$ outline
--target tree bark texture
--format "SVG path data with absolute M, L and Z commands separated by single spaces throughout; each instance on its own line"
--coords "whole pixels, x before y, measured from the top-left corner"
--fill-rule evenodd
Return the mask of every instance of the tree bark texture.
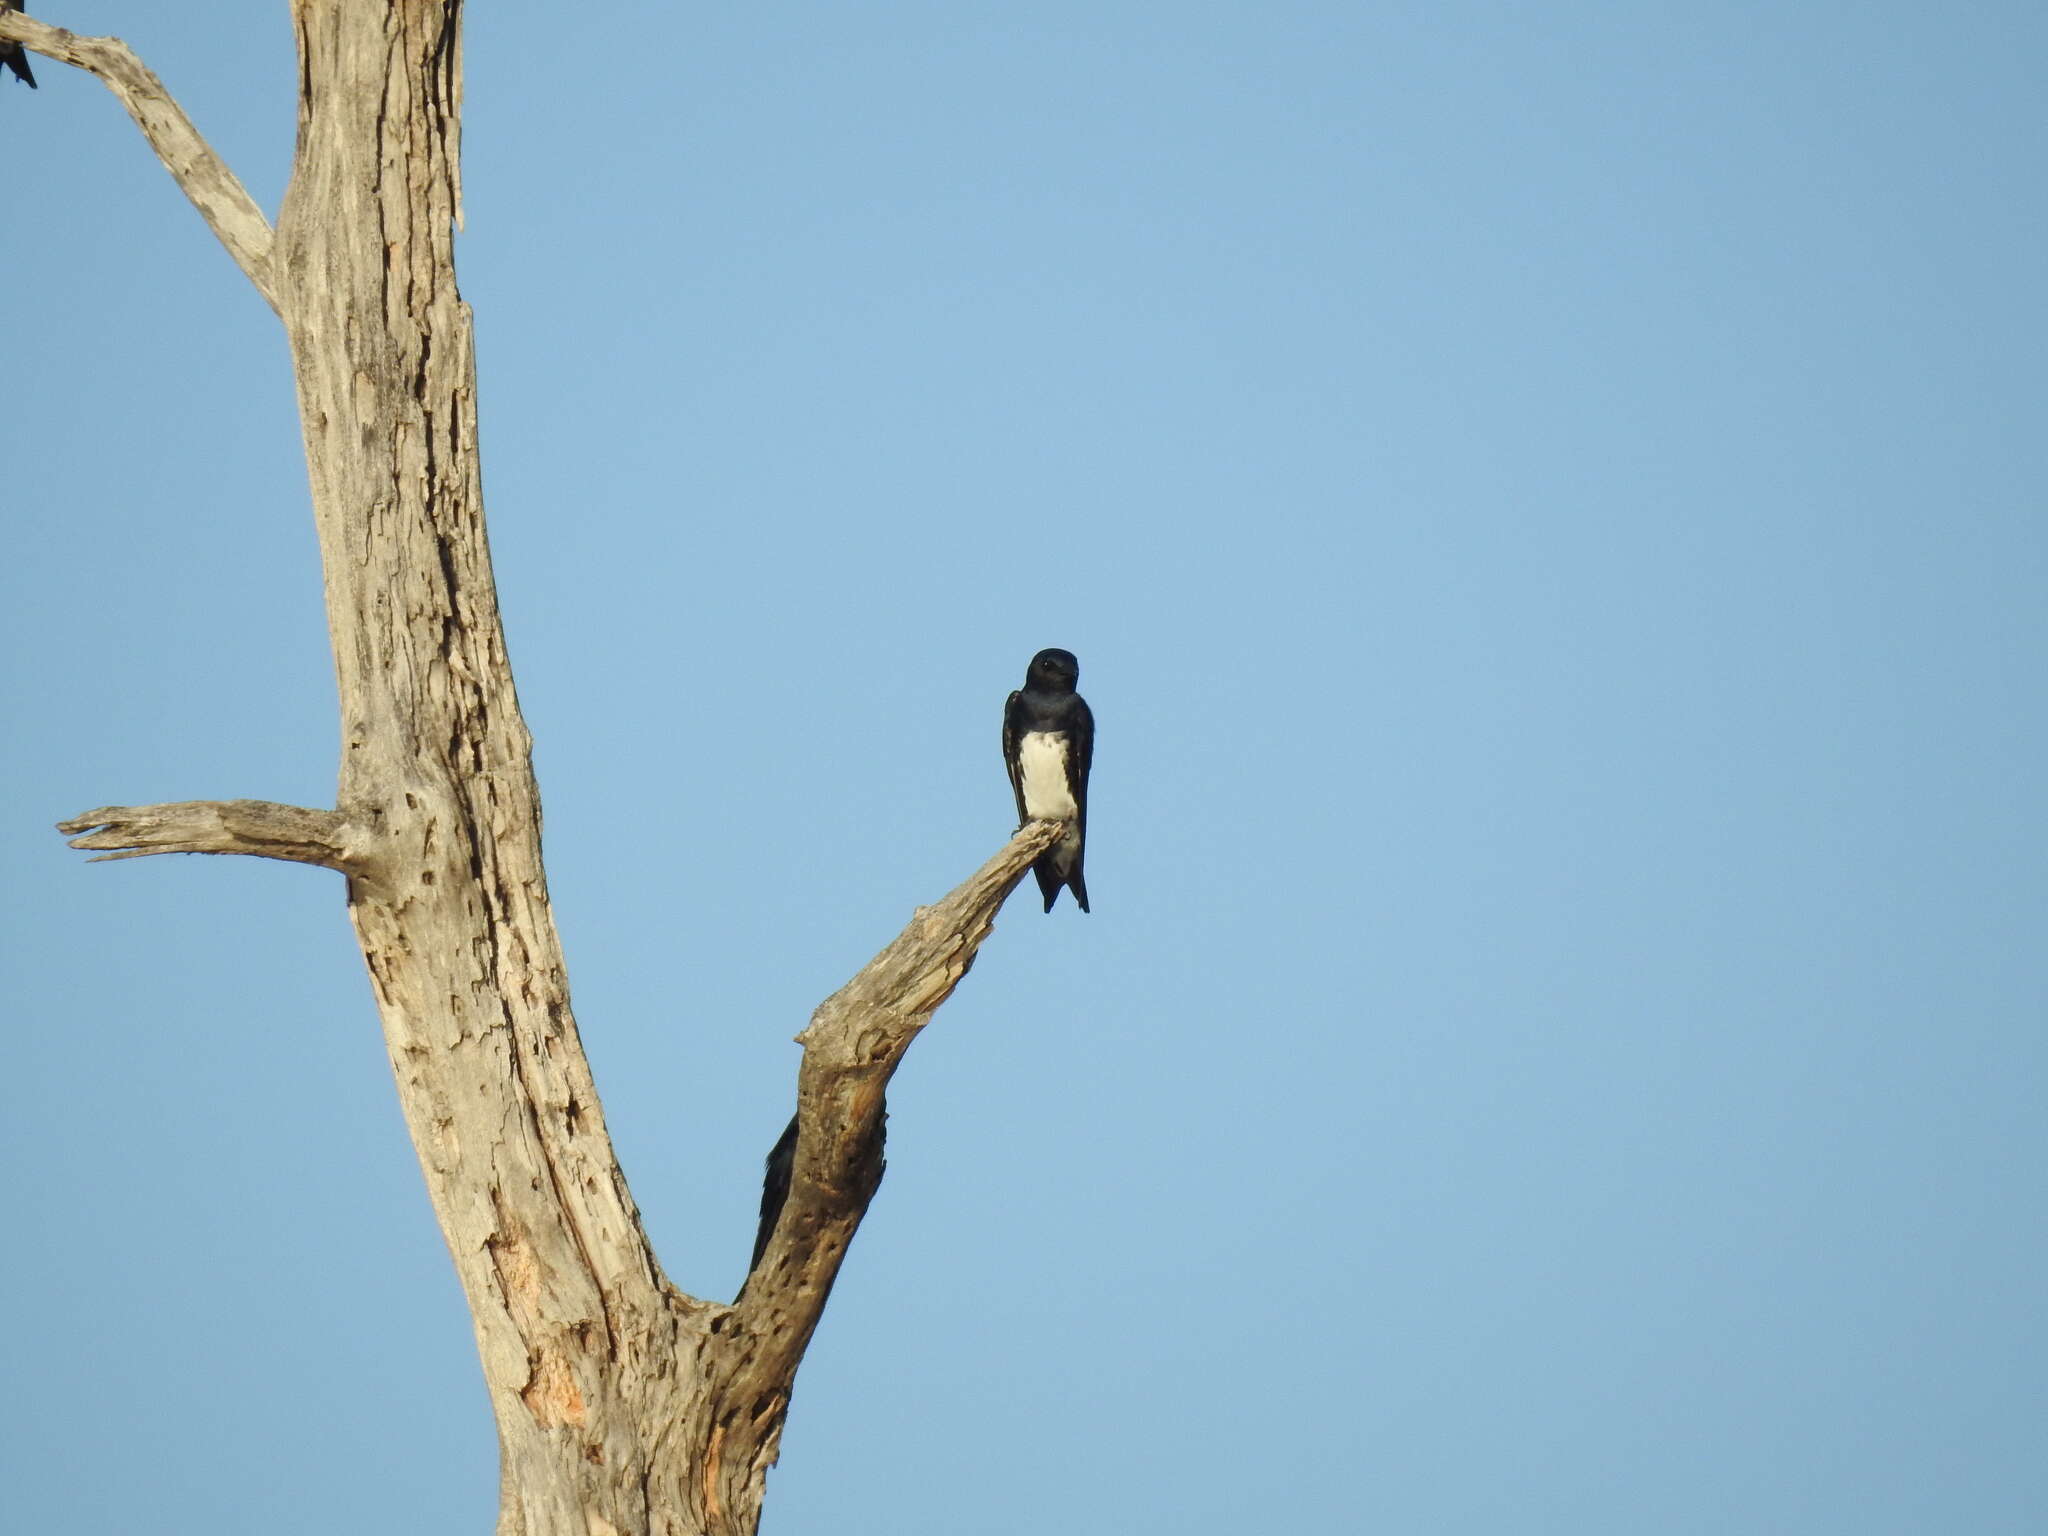
M 342 757 L 333 810 L 241 800 L 98 809 L 60 824 L 78 846 L 116 859 L 172 851 L 257 854 L 342 870 L 404 1114 L 471 1312 L 503 1451 L 499 1536 L 737 1536 L 754 1531 L 798 1364 L 880 1175 L 884 1086 L 909 1043 L 965 972 L 1004 898 L 1065 827 L 1032 822 L 819 1009 L 805 1032 L 790 1196 L 741 1299 L 730 1306 L 682 1294 L 662 1274 L 616 1160 L 573 1016 L 542 865 L 539 800 L 501 628 L 483 519 L 470 313 L 455 284 L 452 242 L 459 216 L 460 0 L 292 0 L 301 86 L 296 161 L 274 231 L 152 76 L 119 40 L 83 38 L 0 12 L 0 35 L 99 75 L 116 93 L 284 325 L 292 350 L 339 686 Z

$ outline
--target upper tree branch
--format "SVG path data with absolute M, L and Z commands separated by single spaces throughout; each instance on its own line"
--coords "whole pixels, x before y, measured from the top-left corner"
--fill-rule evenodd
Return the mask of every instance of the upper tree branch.
M 908 926 L 849 982 L 820 1005 L 797 1041 L 805 1047 L 798 1083 L 799 1131 L 784 1214 L 766 1248 L 747 1299 L 751 1309 L 814 1301 L 819 1310 L 842 1253 L 865 1210 L 879 1167 L 885 1087 L 910 1044 L 970 968 L 1004 901 L 1036 859 L 1065 834 L 1065 822 L 1029 822 L 997 854 L 938 903 L 918 909 Z
M 257 203 L 199 133 L 159 80 L 118 37 L 83 37 L 0 8 L 0 38 L 15 40 L 36 53 L 86 70 L 98 76 L 117 97 L 146 136 L 154 152 L 273 310 L 279 307 L 272 272 L 273 232 Z
M 94 862 L 176 852 L 252 855 L 346 870 L 348 866 L 344 819 L 340 813 L 254 800 L 180 802 L 138 807 L 103 807 L 57 824 L 73 849 L 109 850 Z
M 1029 822 L 981 869 L 936 904 L 918 909 L 908 926 L 847 984 L 820 1005 L 798 1040 L 805 1048 L 798 1086 L 798 1131 L 789 1190 L 781 1215 L 723 1331 L 730 1343 L 724 1362 L 727 1402 L 753 1405 L 706 1473 L 707 1484 L 722 1485 L 727 1503 L 741 1502 L 772 1460 L 790 1385 L 849 1244 L 881 1180 L 885 1087 L 910 1044 L 970 967 L 1002 904 L 1037 858 L 1067 832 L 1065 822 Z

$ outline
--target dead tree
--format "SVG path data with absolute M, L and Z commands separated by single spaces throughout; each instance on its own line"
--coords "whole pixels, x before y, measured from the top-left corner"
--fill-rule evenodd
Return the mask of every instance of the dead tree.
M 729 1305 L 682 1294 L 661 1272 L 615 1157 L 574 1020 L 543 874 L 538 795 L 501 629 L 486 540 L 478 460 L 471 316 L 455 285 L 452 239 L 459 216 L 460 0 L 292 0 L 300 82 L 296 162 L 274 227 L 149 70 L 117 39 L 79 37 L 0 8 L 0 37 L 101 78 L 284 326 L 293 358 L 341 703 L 340 777 L 332 810 L 242 800 L 99 808 L 60 824 L 75 846 L 118 859 L 170 852 L 260 855 L 338 870 L 368 969 L 404 1114 L 472 1314 L 503 1453 L 499 1536 L 716 1536 L 754 1531 L 797 1369 L 848 1245 L 880 1178 L 884 1087 L 907 1047 L 966 971 L 1006 895 L 1064 827 L 1033 822 L 817 1009 L 804 1032 L 788 1199 L 740 1300 Z

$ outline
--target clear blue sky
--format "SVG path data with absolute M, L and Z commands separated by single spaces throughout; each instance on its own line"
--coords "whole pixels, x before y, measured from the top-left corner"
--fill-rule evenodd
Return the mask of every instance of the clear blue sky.
M 2043 1093 L 2048 486 L 2046 12 L 2024 4 L 954 4 L 477 5 L 468 36 L 466 295 L 477 308 L 487 497 L 509 635 L 547 802 L 550 868 L 582 1025 L 616 1138 L 663 1261 L 686 1289 L 731 1295 L 810 1008 L 1010 830 L 997 715 L 1035 648 L 1074 649 L 1100 724 L 1086 916 L 1019 901 L 897 1080 L 887 1178 L 801 1377 L 764 1528 L 770 1536 L 1210 1536 L 1311 1532 L 2032 1536 L 2048 1527 Z M 5 923 L 8 1374 L 0 1468 L 23 1531 L 487 1531 L 498 1468 L 465 1315 L 417 1178 L 334 876 L 260 861 L 180 858 L 88 867 L 48 826 L 95 804 L 245 795 L 328 804 L 336 759 L 332 685 L 286 356 L 274 322 L 97 84 L 46 62 L 39 93 L 0 83 L 5 294 Z M 271 209 L 294 131 L 287 7 L 50 3 L 43 20 L 132 42 Z

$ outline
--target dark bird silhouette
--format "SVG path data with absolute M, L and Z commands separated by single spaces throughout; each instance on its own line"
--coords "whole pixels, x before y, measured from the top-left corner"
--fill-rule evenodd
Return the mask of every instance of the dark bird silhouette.
M 759 1211 L 759 1227 L 749 1266 L 749 1275 L 757 1267 L 772 1235 L 790 1191 L 799 1119 L 794 1116 L 765 1159 L 763 1189 Z
M 735 1298 L 735 1305 L 744 1297 L 775 1233 L 792 1192 L 800 1116 L 793 1116 L 765 1160 L 758 1229 L 746 1279 Z M 856 1222 L 880 1184 L 886 1164 L 886 1111 L 881 1112 L 865 1127 L 859 1142 L 833 1170 L 832 1188 L 827 1192 L 827 1204 L 838 1204 L 842 1218 L 850 1201 Z
M 1069 832 L 1032 866 L 1049 914 L 1062 886 L 1072 891 L 1076 903 L 1084 913 L 1090 910 L 1083 873 L 1088 783 L 1095 727 L 1089 706 L 1077 692 L 1078 662 L 1070 652 L 1052 647 L 1036 654 L 1029 665 L 1024 687 L 1010 694 L 1004 712 L 1003 751 L 1021 824 L 1035 820 L 1068 821 Z
M 20 81 L 35 89 L 37 84 L 29 64 L 26 50 L 19 43 L 11 41 L 0 41 L 0 65 L 4 65 L 14 73 Z M 21 8 L 19 0 L 0 0 L 0 11 L 20 13 Z

